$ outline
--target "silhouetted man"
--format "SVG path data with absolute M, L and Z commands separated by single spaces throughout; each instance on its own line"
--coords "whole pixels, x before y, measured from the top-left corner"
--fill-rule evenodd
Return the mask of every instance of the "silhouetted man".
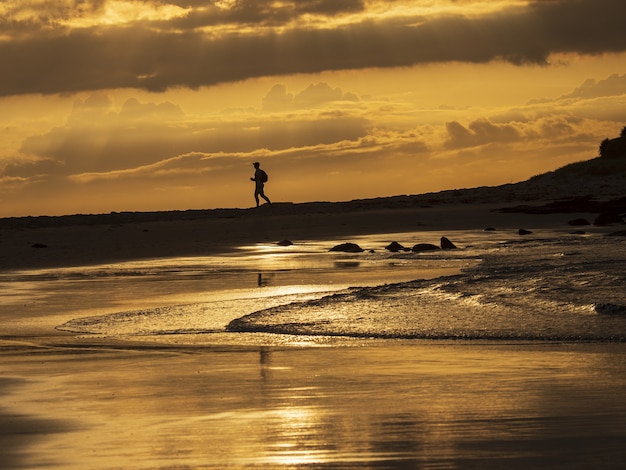
M 271 204 L 270 200 L 264 193 L 264 184 L 268 181 L 268 177 L 266 172 L 260 168 L 259 162 L 255 162 L 253 165 L 255 169 L 255 173 L 254 177 L 249 179 L 255 182 L 255 191 L 254 195 L 256 202 L 256 206 L 259 207 L 259 196 L 261 196 L 267 203 Z

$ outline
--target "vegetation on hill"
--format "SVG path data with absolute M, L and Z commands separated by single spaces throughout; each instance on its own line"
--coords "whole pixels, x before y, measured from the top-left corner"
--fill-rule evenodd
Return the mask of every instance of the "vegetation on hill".
M 585 177 L 604 177 L 621 175 L 626 177 L 626 127 L 624 127 L 621 132 L 620 136 L 616 138 L 603 140 L 599 148 L 600 156 L 590 160 L 573 163 L 551 172 L 533 177 L 531 180 L 545 177 L 547 175 L 558 178 Z
M 626 159 L 626 127 L 624 127 L 621 132 L 620 136 L 616 138 L 612 139 L 606 139 L 601 142 L 600 147 L 600 157 L 608 159 Z

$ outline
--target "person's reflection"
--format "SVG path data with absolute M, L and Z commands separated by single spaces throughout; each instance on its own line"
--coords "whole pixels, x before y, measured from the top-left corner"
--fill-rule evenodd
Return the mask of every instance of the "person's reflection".
M 269 285 L 271 276 L 266 275 L 265 278 L 262 273 L 258 273 L 257 278 L 257 284 L 259 287 L 263 287 Z
M 263 382 L 269 377 L 267 376 L 271 357 L 270 356 L 270 348 L 263 346 L 260 349 L 260 371 Z

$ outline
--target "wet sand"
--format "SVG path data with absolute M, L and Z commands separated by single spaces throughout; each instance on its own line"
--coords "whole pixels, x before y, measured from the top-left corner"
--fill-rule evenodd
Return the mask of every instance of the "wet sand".
M 520 228 L 560 227 L 566 229 L 568 220 L 590 214 L 527 214 L 498 212 L 499 208 L 511 206 L 501 203 L 463 204 L 456 203 L 408 204 L 385 203 L 381 201 L 370 205 L 356 204 L 275 204 L 254 209 L 244 209 L 122 214 L 49 218 L 0 219 L 0 269 L 7 270 L 16 269 L 97 264 L 127 260 L 182 256 L 201 256 L 232 251 L 243 245 L 289 240 L 297 243 L 303 240 L 333 240 L 361 234 L 377 234 L 418 231 L 433 231 L 433 238 L 429 242 L 436 242 L 450 230 L 495 228 L 499 230 L 516 231 Z
M 91 336 L 76 341 L 71 334 L 53 330 L 62 318 L 62 304 L 52 306 L 57 315 L 32 335 L 0 333 L 0 460 L 2 468 L 343 468 L 621 468 L 626 455 L 622 444 L 626 435 L 626 346 L 622 344 L 494 344 L 355 340 L 352 344 L 328 347 L 319 339 L 285 338 L 285 346 L 192 346 L 126 342 Z M 519 214 L 494 211 L 506 204 L 489 202 L 471 204 L 380 200 L 370 204 L 332 205 L 324 203 L 302 206 L 282 203 L 258 209 L 3 220 L 0 229 L 0 268 L 6 270 L 105 263 L 123 260 L 227 253 L 249 243 L 315 239 L 337 240 L 358 234 L 432 231 L 434 243 L 449 230 L 495 228 L 502 230 L 556 228 L 567 230 L 566 220 L 590 214 Z M 21 312 L 17 312 L 1 312 L 6 319 Z M 44 305 L 36 315 L 46 316 Z

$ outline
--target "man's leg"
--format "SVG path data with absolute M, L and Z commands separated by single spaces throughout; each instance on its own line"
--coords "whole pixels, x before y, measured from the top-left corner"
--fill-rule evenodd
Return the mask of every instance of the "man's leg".
M 271 202 L 269 198 L 264 194 L 264 190 L 263 189 L 260 193 L 261 197 L 268 203 L 271 204 Z

